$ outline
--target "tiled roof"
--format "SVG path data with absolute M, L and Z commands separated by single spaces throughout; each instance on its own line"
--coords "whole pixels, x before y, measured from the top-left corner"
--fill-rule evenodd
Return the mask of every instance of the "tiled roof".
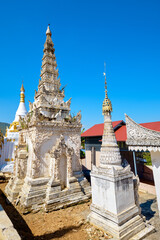
M 127 137 L 126 129 L 126 125 L 123 126 L 119 128 L 119 129 L 115 131 L 116 140 L 119 141 L 126 141 Z
M 125 141 L 127 140 L 126 125 L 123 124 L 125 124 L 122 120 L 120 121 L 114 121 L 112 122 L 114 130 L 115 130 L 115 134 L 117 141 Z M 97 124 L 95 125 L 83 133 L 82 134 L 81 136 L 83 137 L 87 137 L 102 136 L 103 134 L 103 132 L 104 124 Z M 160 121 L 156 121 L 158 122 L 152 122 L 139 124 L 142 126 L 149 129 L 153 130 L 158 131 L 160 132 Z M 120 127 L 116 129 L 116 128 L 120 123 Z
M 160 121 L 155 122 L 143 123 L 139 124 L 144 127 L 152 130 L 159 131 L 160 133 Z
M 101 136 L 103 135 L 104 123 L 100 124 L 97 124 L 87 130 L 83 133 L 82 132 L 81 137 L 88 137 Z M 124 124 L 123 120 L 118 120 L 120 121 L 114 121 L 112 122 L 113 128 L 115 128 L 120 124 Z

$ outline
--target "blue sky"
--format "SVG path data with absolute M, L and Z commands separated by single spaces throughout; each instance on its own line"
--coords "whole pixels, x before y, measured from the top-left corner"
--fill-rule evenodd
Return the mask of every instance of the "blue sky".
M 56 0 L 34 0 L 10 1 L 1 1 L 0 6 L 0 105 L 0 122 L 12 122 L 19 103 L 19 91 L 23 79 L 26 92 L 26 105 L 28 109 L 28 100 L 34 101 L 34 92 L 37 88 L 40 76 L 40 72 L 43 53 L 43 46 L 46 38 L 45 34 L 48 23 L 50 23 L 55 50 L 56 57 L 62 86 L 67 85 L 65 89 L 66 101 L 72 96 L 71 112 L 75 114 L 81 109 L 82 113 L 82 124 L 86 129 L 97 123 L 103 123 L 102 108 L 102 104 L 104 97 L 104 80 L 103 73 L 105 60 L 106 64 L 108 91 L 108 95 L 112 102 L 113 108 L 112 119 L 117 120 L 124 119 L 124 113 L 126 113 L 137 122 L 141 122 L 160 121 L 160 112 L 159 108 L 160 104 L 160 44 L 160 2 L 155 0 L 150 1 L 146 0 L 109 0 Z

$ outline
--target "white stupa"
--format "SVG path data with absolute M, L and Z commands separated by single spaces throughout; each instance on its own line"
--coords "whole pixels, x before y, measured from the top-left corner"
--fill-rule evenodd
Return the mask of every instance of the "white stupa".
M 16 112 L 14 121 L 10 124 L 9 128 L 6 129 L 6 134 L 4 138 L 4 143 L 2 147 L 0 159 L 0 170 L 3 172 L 11 172 L 13 171 L 14 157 L 14 152 L 18 143 L 19 134 L 18 129 L 20 116 L 22 118 L 24 118 L 27 113 L 26 107 L 25 104 L 25 96 L 24 92 L 25 92 L 23 84 L 22 85 L 20 91 L 20 102 L 18 108 Z
M 145 222 L 140 213 L 140 209 L 138 201 L 138 191 L 137 193 L 138 186 L 134 181 L 133 174 L 130 169 L 129 165 L 123 168 L 121 165 L 121 157 L 119 149 L 114 132 L 111 118 L 112 106 L 110 99 L 109 100 L 107 90 L 106 73 L 105 75 L 105 97 L 102 108 L 104 117 L 104 129 L 100 154 L 100 164 L 98 168 L 95 166 L 92 167 L 91 175 L 92 193 L 92 197 L 91 212 L 88 218 L 90 223 L 105 231 L 109 233 L 116 239 L 122 240 L 141 239 L 154 230 L 154 228 L 150 225 Z
M 20 95 L 20 101 L 18 109 L 17 109 L 15 117 L 14 122 L 19 122 L 19 117 L 24 118 L 27 113 L 27 111 L 25 105 L 25 97 L 24 92 L 25 92 L 23 84 L 22 85 L 20 91 L 21 92 Z

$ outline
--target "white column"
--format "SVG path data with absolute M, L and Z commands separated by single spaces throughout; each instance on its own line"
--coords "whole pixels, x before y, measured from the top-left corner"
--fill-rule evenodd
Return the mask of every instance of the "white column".
M 154 180 L 155 184 L 157 198 L 157 202 L 159 211 L 159 217 L 160 215 L 160 152 L 158 151 L 155 152 L 151 151 L 151 157 L 153 169 Z

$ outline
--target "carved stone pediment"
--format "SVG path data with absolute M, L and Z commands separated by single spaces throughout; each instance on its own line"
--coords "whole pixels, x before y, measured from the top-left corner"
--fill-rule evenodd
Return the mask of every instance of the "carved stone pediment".
M 160 151 L 160 132 L 155 131 L 144 127 L 138 124 L 132 120 L 129 116 L 125 115 L 126 120 L 127 134 L 127 140 L 126 142 L 130 149 L 131 150 L 142 150 L 147 151 L 145 150 L 154 151 Z

